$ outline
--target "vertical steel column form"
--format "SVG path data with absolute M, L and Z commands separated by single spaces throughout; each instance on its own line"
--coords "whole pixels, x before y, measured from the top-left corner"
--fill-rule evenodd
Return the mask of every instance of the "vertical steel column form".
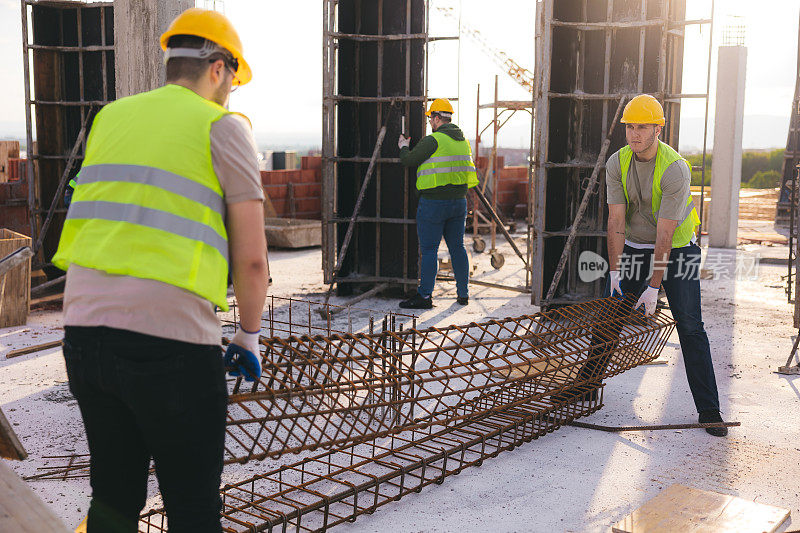
M 480 84 L 477 84 L 476 101 L 476 115 L 475 138 L 475 158 L 476 170 L 479 157 L 480 157 Z M 479 236 L 478 227 L 477 203 L 474 191 L 469 193 L 473 203 L 472 225 L 473 227 L 473 242 Z M 485 176 L 484 178 L 484 184 L 485 182 Z
M 34 215 L 35 205 L 35 186 L 34 167 L 37 160 L 33 157 L 35 153 L 33 146 L 32 130 L 31 103 L 29 43 L 28 26 L 28 7 L 27 0 L 20 0 L 21 10 L 23 63 L 24 79 L 25 103 L 26 131 L 26 155 L 27 159 L 26 168 L 28 191 L 28 212 L 30 228 L 30 235 L 34 243 L 36 239 L 36 224 Z
M 383 85 L 384 41 L 380 38 L 377 42 L 377 87 L 376 94 L 379 98 L 383 96 Z M 376 251 L 374 265 L 374 277 L 380 276 L 381 249 L 381 226 L 380 222 L 376 222 L 375 227 L 375 247 Z M 376 167 L 375 171 L 376 175 L 375 185 L 376 189 L 376 198 L 375 215 L 377 220 L 381 220 L 381 174 L 382 164 L 376 161 Z M 378 4 L 378 18 L 377 35 L 383 35 L 383 10 L 384 0 L 377 0 Z M 377 103 L 376 124 L 376 131 L 380 131 L 383 125 L 383 111 L 384 105 L 381 101 Z M 380 151 L 377 156 L 380 158 Z
M 704 125 L 703 146 L 701 176 L 700 200 L 699 213 L 700 223 L 697 229 L 697 241 L 698 247 L 702 245 L 703 214 L 704 204 L 705 180 L 708 123 L 710 90 L 710 80 L 712 57 L 712 51 L 714 20 L 714 0 L 711 0 L 711 17 L 709 36 L 709 43 L 707 61 L 707 79 L 704 118 Z M 798 56 L 798 72 L 800 72 L 800 33 L 799 31 Z
M 642 26 L 639 31 L 639 59 L 637 73 L 637 93 L 643 93 L 644 69 L 645 45 L 646 28 Z M 647 11 L 647 0 L 641 0 L 640 20 L 644 23 L 646 21 Z
M 83 11 L 79 4 L 76 10 L 77 30 L 78 55 L 79 69 L 79 95 L 81 102 L 85 101 L 84 63 L 83 41 L 82 28 Z M 80 109 L 81 123 L 85 123 L 85 115 L 87 111 L 86 107 L 81 104 Z M 81 143 L 82 153 L 85 153 L 85 145 L 87 136 L 85 135 Z
M 604 59 L 604 73 L 603 90 L 604 94 L 610 93 L 610 77 L 611 47 L 612 29 L 607 25 L 604 29 L 605 40 Z M 608 100 L 604 98 L 602 106 L 603 108 L 601 130 L 601 138 L 605 138 L 608 130 Z M 613 10 L 614 0 L 607 0 L 606 24 L 613 23 Z
M 667 63 L 666 59 L 667 51 L 667 45 L 669 26 L 669 6 L 670 0 L 662 0 L 661 9 L 662 9 L 661 20 L 661 36 L 659 52 L 658 91 L 661 95 L 662 104 L 666 104 L 665 99 L 667 93 L 666 81 Z
M 104 101 L 108 101 L 107 86 L 107 51 L 105 50 L 105 46 L 107 46 L 106 33 L 106 27 L 105 23 L 106 17 L 106 8 L 104 7 L 100 9 L 101 44 L 104 48 L 101 52 L 102 69 L 102 96 Z M 85 153 L 85 144 L 84 146 L 84 155 Z
M 335 130 L 334 126 L 335 118 L 335 104 L 331 98 L 333 94 L 333 79 L 335 75 L 333 43 L 331 32 L 335 30 L 334 23 L 335 0 L 323 0 L 323 48 L 322 52 L 323 64 L 322 97 L 323 114 L 322 127 L 322 190 L 323 201 L 322 212 L 322 248 L 327 252 L 322 254 L 322 265 L 324 280 L 326 284 L 332 283 L 332 275 L 335 253 L 329 252 L 336 247 L 335 226 L 331 220 L 334 214 L 336 182 L 336 165 L 333 159 L 335 155 Z
M 497 213 L 497 197 L 499 187 L 497 169 L 497 149 L 498 121 L 498 82 L 499 76 L 495 74 L 493 117 L 493 145 L 491 154 L 492 162 L 492 209 Z M 496 252 L 496 238 L 497 224 L 493 216 L 491 219 L 491 246 L 490 253 Z
M 404 95 L 407 99 L 410 95 L 411 83 L 411 47 L 412 41 L 407 39 L 405 42 L 405 78 Z M 409 191 L 410 168 L 403 167 L 403 216 L 407 217 L 409 213 L 410 202 Z M 412 29 L 411 24 L 411 0 L 406 0 L 406 25 L 405 30 L 406 34 L 410 34 Z M 409 228 L 407 224 L 403 224 L 403 250 L 409 250 Z M 410 102 L 406 101 L 404 112 L 406 127 L 410 128 Z M 402 276 L 404 279 L 408 279 L 408 258 L 404 256 Z M 427 27 L 426 25 L 425 54 L 427 58 Z M 426 2 L 426 22 L 428 12 Z M 410 134 L 410 131 L 400 132 L 406 134 Z
M 529 217 L 532 222 L 532 246 L 529 247 L 531 251 L 531 302 L 535 303 L 541 298 L 543 289 L 543 268 L 534 270 L 533 264 L 539 266 L 544 262 L 539 260 L 544 254 L 544 238 L 546 199 L 546 167 L 549 137 L 547 127 L 549 120 L 550 99 L 549 95 L 550 83 L 550 54 L 552 47 L 552 28 L 550 24 L 553 14 L 553 0 L 537 0 L 535 44 L 535 88 L 533 97 L 534 115 L 534 133 L 532 140 L 534 150 L 533 167 L 530 184 Z

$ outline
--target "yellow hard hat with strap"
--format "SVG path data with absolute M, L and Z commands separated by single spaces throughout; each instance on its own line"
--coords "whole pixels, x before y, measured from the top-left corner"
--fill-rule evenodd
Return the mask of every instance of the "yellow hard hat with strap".
M 455 113 L 452 106 L 448 99 L 440 98 L 436 98 L 431 104 L 429 108 L 425 114 L 430 117 L 432 113 L 436 112 L 451 113 L 449 114 Z
M 167 45 L 170 38 L 177 35 L 190 35 L 200 37 L 212 42 L 230 52 L 238 64 L 235 73 L 234 85 L 244 85 L 252 79 L 252 72 L 249 65 L 243 57 L 243 47 L 238 34 L 229 19 L 219 12 L 198 8 L 189 8 L 173 20 L 166 32 L 161 35 L 160 42 L 163 50 L 167 52 Z

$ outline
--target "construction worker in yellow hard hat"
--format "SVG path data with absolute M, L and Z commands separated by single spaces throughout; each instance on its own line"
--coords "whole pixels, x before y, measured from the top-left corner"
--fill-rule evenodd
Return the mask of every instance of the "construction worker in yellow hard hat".
M 417 168 L 416 186 L 420 197 L 416 217 L 420 254 L 419 285 L 415 294 L 399 304 L 401 308 L 416 309 L 429 309 L 433 307 L 432 297 L 438 266 L 438 248 L 443 236 L 448 247 L 457 288 L 457 304 L 468 305 L 468 257 L 463 241 L 467 209 L 466 197 L 468 188 L 476 186 L 478 181 L 470 145 L 459 128 L 451 122 L 454 109 L 448 100 L 440 98 L 433 101 L 425 114 L 429 117 L 432 133 L 419 141 L 413 150 L 409 150 L 410 138 L 401 134 L 398 142 L 401 163 L 405 166 Z
M 664 288 L 673 317 L 676 322 L 689 385 L 701 423 L 722 422 L 718 395 L 708 338 L 701 317 L 701 297 L 699 280 L 701 251 L 696 242 L 695 231 L 700 221 L 693 204 L 690 190 L 691 166 L 673 148 L 658 139 L 666 120 L 662 106 L 652 95 L 642 94 L 630 100 L 625 107 L 621 121 L 625 126 L 627 144 L 608 159 L 606 166 L 607 200 L 609 209 L 607 243 L 610 264 L 607 294 L 628 296 L 621 307 L 642 309 L 645 315 L 654 314 L 660 287 Z M 727 435 L 727 427 L 706 428 L 711 435 L 721 436 Z M 599 357 L 603 365 L 607 362 L 607 357 Z M 607 345 L 608 339 L 600 341 Z
M 161 39 L 166 61 L 166 86 L 112 102 L 98 112 L 89 134 L 85 156 L 53 263 L 67 272 L 64 306 L 64 353 L 70 388 L 80 407 L 91 455 L 92 498 L 86 522 L 87 532 L 136 531 L 138 518 L 146 500 L 149 464 L 153 460 L 171 531 L 221 531 L 219 489 L 223 464 L 227 400 L 226 369 L 250 382 L 260 378 L 262 363 L 257 341 L 269 276 L 263 227 L 263 194 L 252 132 L 246 119 L 225 109 L 233 85 L 247 83 L 253 75 L 244 59 L 241 42 L 231 22 L 218 12 L 193 8 L 176 17 Z M 223 358 L 220 346 L 221 328 L 214 308 L 228 309 L 227 282 L 230 271 L 240 311 L 240 325 Z

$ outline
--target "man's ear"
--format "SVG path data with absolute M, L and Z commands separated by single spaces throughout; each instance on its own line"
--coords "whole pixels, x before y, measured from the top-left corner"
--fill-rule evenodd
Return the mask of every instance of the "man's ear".
M 656 125 L 656 129 L 655 134 L 656 137 L 660 137 L 661 132 L 663 127 L 660 125 Z
M 225 62 L 221 59 L 219 59 L 210 64 L 210 78 L 212 82 L 216 85 L 225 75 Z

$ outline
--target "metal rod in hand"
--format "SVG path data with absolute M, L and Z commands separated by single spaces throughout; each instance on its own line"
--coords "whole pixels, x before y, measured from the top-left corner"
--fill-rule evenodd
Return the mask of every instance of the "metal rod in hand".
M 0 259 L 0 277 L 18 266 L 23 264 L 32 257 L 33 253 L 30 247 L 26 246 L 20 248 L 8 255 Z
M 528 261 L 516 244 L 497 213 L 489 201 L 479 187 L 474 187 L 474 191 L 477 196 L 492 218 L 516 253 L 526 266 Z
M 325 298 L 325 304 L 329 301 L 333 285 L 340 270 L 349 247 L 354 231 L 356 221 L 375 167 L 376 161 L 379 156 L 382 144 L 385 138 L 387 128 L 387 124 L 391 117 L 395 108 L 395 101 L 393 100 L 384 123 L 379 132 L 373 152 L 355 205 L 342 244 L 331 278 L 331 282 Z
M 47 232 L 59 200 L 63 195 L 69 174 L 71 170 L 78 151 L 82 143 L 86 133 L 88 122 L 93 106 L 90 106 L 82 125 L 82 127 L 72 148 L 63 173 L 60 179 L 57 190 L 49 207 L 48 212 L 32 252 L 37 253 L 40 249 Z
M 577 212 L 574 219 L 551 283 L 545 299 L 545 303 L 549 302 L 553 297 L 561 278 L 581 221 L 598 181 L 600 168 L 604 164 L 614 130 L 619 118 L 627 98 L 622 96 L 606 137 L 599 153 L 588 184 Z

